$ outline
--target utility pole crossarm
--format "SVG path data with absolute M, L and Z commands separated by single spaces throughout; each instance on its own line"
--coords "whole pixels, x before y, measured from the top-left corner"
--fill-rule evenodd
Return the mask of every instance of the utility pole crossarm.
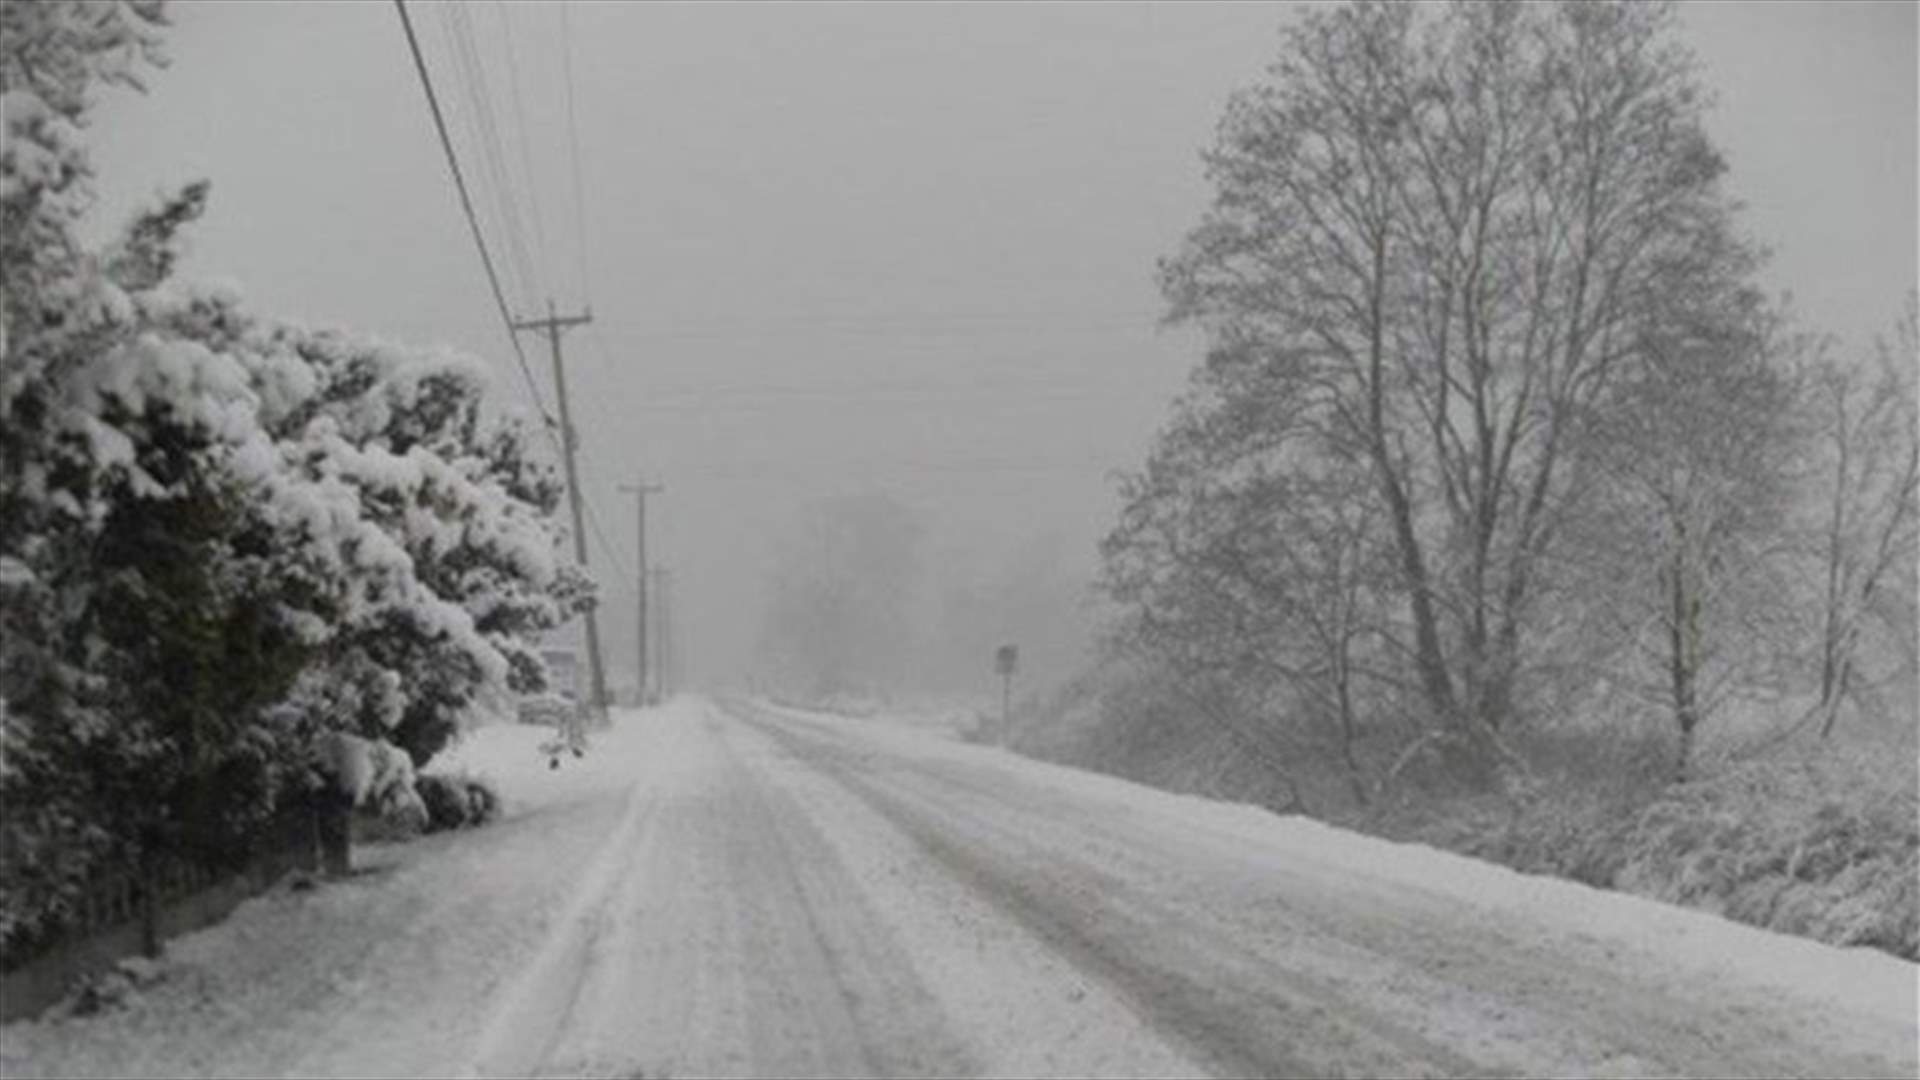
M 562 330 L 592 322 L 592 316 L 590 310 L 578 315 L 560 316 L 538 319 L 527 319 L 515 320 L 511 325 L 516 331 L 531 332 L 535 331 L 546 332 L 557 329 Z
M 559 316 L 554 312 L 550 301 L 549 306 L 549 316 L 543 319 L 539 318 L 514 320 L 511 325 L 516 331 L 552 331 L 590 323 L 593 317 L 590 307 L 585 309 L 578 315 Z

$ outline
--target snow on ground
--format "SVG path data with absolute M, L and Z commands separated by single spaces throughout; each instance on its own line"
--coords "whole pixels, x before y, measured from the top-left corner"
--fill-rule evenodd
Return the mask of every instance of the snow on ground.
M 955 740 L 941 725 L 682 699 L 656 710 L 625 712 L 585 758 L 552 771 L 535 747 L 549 732 L 512 726 L 482 730 L 436 768 L 491 776 L 507 801 L 504 819 L 489 827 L 360 851 L 361 875 L 304 893 L 283 889 L 244 905 L 224 924 L 172 942 L 158 982 L 101 1015 L 14 1024 L 0 1031 L 0 1073 L 11 1075 L 1767 1075 L 1915 1075 L 1915 966 L 1886 955 L 1775 935 L 1710 916 L 1239 806 L 1172 794 Z
M 1670 993 L 1683 1000 L 1688 990 L 1740 1012 L 1756 1002 L 1795 1003 L 1779 1010 L 1806 1044 L 1876 1051 L 1912 1070 L 1920 1021 L 1920 971 L 1911 963 L 1869 948 L 1840 948 L 1747 926 L 1709 914 L 1551 877 L 1533 876 L 1420 845 L 1399 844 L 1255 807 L 1163 792 L 1126 781 L 940 738 L 899 726 L 779 707 L 777 713 L 867 754 L 881 751 L 921 782 L 901 795 L 932 802 L 930 775 L 999 792 L 1010 805 L 1022 789 L 1046 793 L 1040 805 L 1059 807 L 1044 820 L 1058 827 L 1069 814 L 1097 819 L 1101 833 L 1188 871 L 1180 888 L 1198 892 L 1202 875 L 1232 878 L 1230 904 L 1244 901 L 1246 881 L 1296 882 L 1336 890 L 1340 906 L 1431 923 L 1429 932 L 1402 943 L 1411 950 L 1427 946 L 1418 939 L 1457 931 L 1463 938 L 1497 926 L 1498 944 L 1518 957 L 1562 954 L 1571 973 L 1595 962 L 1594 975 L 1655 1000 Z M 1451 1018 L 1461 1037 L 1511 1011 L 1503 1007 Z M 1421 1000 L 1398 1003 L 1407 1011 L 1433 1007 L 1449 988 L 1429 987 Z M 1365 957 L 1339 957 L 1337 977 L 1351 982 Z M 1408 978 L 1390 965 L 1381 970 L 1380 1003 L 1390 999 L 1385 983 Z M 1567 1062 L 1535 1059 L 1528 1067 L 1553 1071 Z M 1295 967 L 1311 966 L 1303 949 L 1288 958 Z M 1646 1072 L 1647 1061 L 1622 1060 L 1621 1067 Z M 1437 1029 L 1450 1021 L 1437 1014 L 1428 1018 Z M 1039 831 L 1039 814 L 1020 817 Z M 955 803 L 935 810 L 950 815 Z
M 890 751 L 919 760 L 986 764 L 1057 792 L 1096 801 L 1153 826 L 1178 823 L 1218 839 L 1222 853 L 1251 862 L 1324 867 L 1380 890 L 1414 890 L 1526 918 L 1639 941 L 1659 955 L 1662 964 L 1683 964 L 1752 978 L 1797 996 L 1812 995 L 1913 1026 L 1920 1015 L 1920 967 L 1872 948 L 1838 948 L 1795 936 L 1766 931 L 1711 914 L 1552 876 L 1523 874 L 1499 865 L 1417 844 L 1399 843 L 1335 827 L 1304 816 L 1276 814 L 1266 808 L 1162 791 L 1102 774 L 1030 759 L 993 748 L 957 744 L 905 727 L 874 724 L 824 713 L 777 707 L 780 713 L 856 731 L 863 741 L 884 742 Z
M 88 1017 L 45 1017 L 0 1028 L 0 1075 L 97 1076 L 451 1075 L 465 1067 L 499 993 L 512 986 L 548 942 L 596 861 L 603 861 L 627 794 L 643 779 L 649 728 L 694 705 L 678 704 L 644 712 L 617 710 L 614 730 L 595 735 L 585 759 L 564 758 L 556 771 L 536 748 L 553 733 L 544 727 L 501 724 L 474 731 L 428 771 L 466 771 L 492 779 L 504 797 L 503 817 L 484 828 L 437 834 L 410 843 L 358 846 L 355 877 L 298 892 L 284 885 L 243 904 L 224 922 L 168 942 L 159 982 L 135 995 L 126 1006 Z
M 993 900 L 928 857 L 915 839 L 879 815 L 832 778 L 816 770 L 782 767 L 786 755 L 762 733 L 733 727 L 726 734 L 733 751 L 786 804 L 799 808 L 817 827 L 834 860 L 863 885 L 884 924 L 898 939 L 910 942 L 909 959 L 922 984 L 934 989 L 945 1022 L 968 1052 L 964 1071 L 986 1076 L 1043 1077 L 1180 1077 L 1208 1075 L 1205 1067 L 1179 1047 L 1170 1045 L 1143 1022 L 1124 991 L 1088 974 L 1031 929 L 1009 919 Z M 926 737 L 949 738 L 944 729 L 934 728 Z
M 783 704 L 778 706 L 799 715 L 829 718 L 866 720 L 892 726 L 905 727 L 951 738 L 968 738 L 998 723 L 1001 705 L 997 697 L 989 695 L 925 694 L 891 698 L 844 695 L 813 702 L 809 705 Z

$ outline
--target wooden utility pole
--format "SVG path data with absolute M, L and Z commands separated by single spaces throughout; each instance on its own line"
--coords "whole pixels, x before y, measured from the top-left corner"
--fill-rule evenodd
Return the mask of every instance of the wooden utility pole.
M 648 621 L 649 617 L 649 574 L 646 550 L 647 522 L 647 495 L 665 491 L 663 485 L 641 483 L 632 485 L 620 485 L 620 491 L 636 496 L 637 512 L 637 583 L 638 602 L 636 666 L 637 686 L 637 704 L 648 704 L 651 700 L 648 689 L 649 679 Z
M 577 559 L 583 570 L 589 563 L 576 461 L 577 439 L 571 420 L 561 346 L 561 330 L 588 323 L 592 320 L 590 308 L 574 316 L 558 316 L 550 299 L 547 318 L 514 321 L 511 325 L 515 331 L 545 331 L 550 345 L 560 416 L 563 456 L 573 528 L 573 536 Z M 595 610 L 589 609 L 584 615 L 594 708 L 604 717 L 608 702 Z
M 1002 707 L 1002 719 L 999 742 L 1005 744 L 1009 737 L 1011 728 L 1010 697 L 1011 680 L 1018 666 L 1018 650 L 1016 645 L 1006 644 L 997 648 L 995 656 L 995 667 L 1003 682 Z
M 659 697 L 663 699 L 668 695 L 670 688 L 670 664 L 672 659 L 671 636 L 671 602 L 669 590 L 671 575 L 665 567 L 653 571 L 657 601 L 655 605 L 657 638 L 656 653 L 656 665 Z

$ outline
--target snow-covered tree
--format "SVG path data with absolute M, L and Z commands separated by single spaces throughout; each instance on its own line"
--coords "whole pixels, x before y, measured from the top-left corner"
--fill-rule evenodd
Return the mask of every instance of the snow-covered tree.
M 898 684 L 912 654 L 913 628 L 910 616 L 921 570 L 919 546 L 924 529 L 911 510 L 886 495 L 870 493 L 817 500 L 804 505 L 775 566 L 761 639 L 762 664 L 779 681 L 805 692 L 823 695 L 894 687 Z
M 232 858 L 265 816 L 312 784 L 326 738 L 340 733 L 396 745 L 423 764 L 476 709 L 543 678 L 529 639 L 590 603 L 591 583 L 556 559 L 558 485 L 516 421 L 486 416 L 484 369 L 465 356 L 281 324 L 247 312 L 233 291 L 177 281 L 180 233 L 205 208 L 209 186 L 195 183 L 138 215 L 114 243 L 93 252 L 77 238 L 92 172 L 81 133 L 93 85 L 133 81 L 140 61 L 156 59 L 160 10 L 152 3 L 49 3 L 0 6 L 0 99 L 7 126 L 0 161 L 5 361 L 0 370 L 0 877 L 0 947 L 57 924 L 82 881 L 107 859 L 142 861 L 160 852 Z
M 1253 355 L 1221 348 L 1209 356 L 1139 473 L 1124 478 L 1119 522 L 1102 543 L 1103 587 L 1126 615 L 1108 641 L 1114 651 L 1166 669 L 1195 686 L 1232 685 L 1250 718 L 1235 729 L 1242 742 L 1271 743 L 1269 753 L 1339 773 L 1357 804 L 1369 800 L 1371 781 L 1362 760 L 1372 718 L 1393 711 L 1374 707 L 1385 691 L 1393 573 L 1363 462 L 1301 451 L 1312 435 L 1299 424 L 1300 406 L 1258 387 L 1268 373 Z M 1193 715 L 1212 722 L 1224 711 L 1195 708 Z
M 576 568 L 557 559 L 556 511 L 562 490 L 551 468 L 533 460 L 526 427 L 515 420 L 486 421 L 481 414 L 485 372 L 467 358 L 440 350 L 422 351 L 326 333 L 303 335 L 293 344 L 316 377 L 313 398 L 286 417 L 290 462 L 305 482 L 350 494 L 362 524 L 374 526 L 392 546 L 380 553 L 404 573 L 374 576 L 379 585 L 341 600 L 325 663 L 312 680 L 337 695 L 343 687 L 361 687 L 355 726 L 361 733 L 395 740 L 422 765 L 450 739 L 469 710 L 497 705 L 508 691 L 543 687 L 545 675 L 531 644 L 537 634 L 564 621 L 590 601 L 590 586 Z M 370 554 L 366 540 L 355 540 L 352 558 L 364 561 Z
M 1920 296 L 1910 295 L 1904 317 L 1877 343 L 1870 367 L 1825 362 L 1815 373 L 1809 403 L 1817 433 L 1814 481 L 1821 494 L 1822 519 L 1815 529 L 1812 547 L 1820 579 L 1816 652 L 1821 737 L 1832 734 L 1844 704 L 1855 695 L 1860 674 L 1863 638 L 1877 630 L 1892 630 L 1889 653 L 1913 657 L 1915 549 L 1920 545 L 1920 402 L 1915 399 L 1920 375 Z
M 1726 167 L 1708 135 L 1697 72 L 1678 36 L 1672 5 L 1637 3 L 1400 5 L 1362 2 L 1311 10 L 1289 25 L 1269 80 L 1233 97 L 1207 161 L 1215 202 L 1161 272 L 1173 318 L 1203 327 L 1214 345 L 1247 352 L 1265 368 L 1257 392 L 1295 404 L 1323 454 L 1365 463 L 1397 574 L 1408 667 L 1424 698 L 1427 721 L 1461 748 L 1459 772 L 1491 783 L 1505 734 L 1530 713 L 1529 688 L 1544 665 L 1539 628 L 1553 613 L 1542 592 L 1568 517 L 1582 495 L 1574 418 L 1607 404 L 1618 376 L 1708 284 L 1750 278 L 1754 261 L 1721 180 Z
M 1728 702 L 1780 694 L 1798 623 L 1786 562 L 1794 460 L 1802 449 L 1794 427 L 1793 382 L 1786 361 L 1801 345 L 1752 296 L 1740 318 L 1702 320 L 1650 347 L 1644 360 L 1623 370 L 1613 407 L 1591 416 L 1586 497 L 1558 576 L 1559 594 L 1574 621 L 1586 624 L 1584 659 L 1615 691 L 1668 713 L 1677 732 L 1676 777 L 1688 777 L 1697 730 Z

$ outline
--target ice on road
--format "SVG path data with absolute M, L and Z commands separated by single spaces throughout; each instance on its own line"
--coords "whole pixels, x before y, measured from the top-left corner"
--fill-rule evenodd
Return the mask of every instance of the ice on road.
M 167 979 L 115 1013 L 6 1027 L 0 1072 L 21 1074 L 690 1076 L 694 1075 L 1916 1075 L 1916 966 L 1891 957 L 1775 935 L 1712 917 L 1240 807 L 1177 796 L 891 725 L 735 702 L 688 701 L 625 716 L 584 761 L 548 772 L 523 729 L 488 729 L 462 749 L 471 768 L 497 774 L 513 805 L 502 824 L 367 853 L 371 874 L 305 894 L 275 893 L 171 947 Z

